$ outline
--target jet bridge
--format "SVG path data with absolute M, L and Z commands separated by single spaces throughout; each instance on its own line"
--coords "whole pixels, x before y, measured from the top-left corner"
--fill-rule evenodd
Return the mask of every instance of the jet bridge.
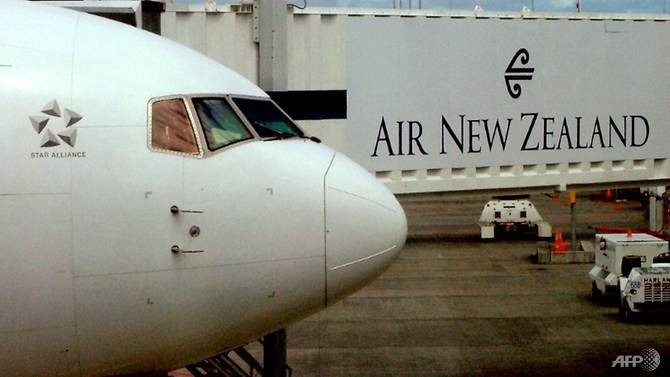
M 369 169 L 396 193 L 444 192 L 457 194 L 490 190 L 494 195 L 623 187 L 659 187 L 670 183 L 669 149 L 666 144 L 670 137 L 670 47 L 670 16 L 659 14 L 616 14 L 459 11 L 416 9 L 298 8 L 283 1 L 260 0 L 235 6 L 167 4 L 162 17 L 162 35 L 194 48 L 227 65 L 269 90 L 303 127 L 329 145 L 344 152 Z

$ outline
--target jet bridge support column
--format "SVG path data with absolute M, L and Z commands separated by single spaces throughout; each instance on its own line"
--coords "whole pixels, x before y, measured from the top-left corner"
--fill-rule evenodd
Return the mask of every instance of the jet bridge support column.
M 286 377 L 287 373 L 287 330 L 284 328 L 265 336 L 263 340 L 263 377 Z
M 569 199 L 571 215 L 571 250 L 578 250 L 577 247 L 577 221 L 576 208 L 577 196 L 575 191 L 570 191 L 568 195 Z
M 649 197 L 649 229 L 652 231 L 662 231 L 663 223 L 663 203 L 664 205 L 663 195 L 666 191 L 665 186 L 659 186 L 651 189 Z
M 258 31 L 259 53 L 259 86 L 266 91 L 286 91 L 288 87 L 288 13 L 286 0 L 258 0 Z

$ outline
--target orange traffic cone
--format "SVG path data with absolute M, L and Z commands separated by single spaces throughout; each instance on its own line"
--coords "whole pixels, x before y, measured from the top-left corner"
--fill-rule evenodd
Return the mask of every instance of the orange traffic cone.
M 552 251 L 556 253 L 565 253 L 568 249 L 568 245 L 563 238 L 562 234 L 562 230 L 563 229 L 559 228 L 557 230 L 556 228 L 554 242 L 552 247 Z

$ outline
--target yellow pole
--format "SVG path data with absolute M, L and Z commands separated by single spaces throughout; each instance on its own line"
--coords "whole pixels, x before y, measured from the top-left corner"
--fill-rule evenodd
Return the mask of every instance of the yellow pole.
M 576 219 L 576 209 L 577 195 L 575 191 L 569 191 L 568 197 L 570 205 L 571 215 L 571 236 L 572 250 L 578 250 L 577 248 Z

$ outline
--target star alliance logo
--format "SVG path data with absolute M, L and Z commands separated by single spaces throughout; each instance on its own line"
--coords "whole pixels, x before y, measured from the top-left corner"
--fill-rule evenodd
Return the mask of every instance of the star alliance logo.
M 520 97 L 522 90 L 520 83 L 515 83 L 511 86 L 511 82 L 522 81 L 529 81 L 533 79 L 534 68 L 528 67 L 528 68 L 516 66 L 517 60 L 520 60 L 521 66 L 525 66 L 529 64 L 530 56 L 528 50 L 521 48 L 515 54 L 507 67 L 504 77 L 508 93 L 512 98 L 516 99 Z
M 41 148 L 49 148 L 56 147 L 64 143 L 73 148 L 75 147 L 77 135 L 77 129 L 72 127 L 82 119 L 82 116 L 72 110 L 65 108 L 62 113 L 56 100 L 54 99 L 45 105 L 41 112 L 42 114 L 28 117 L 34 130 L 41 136 L 40 145 Z M 49 127 L 49 122 L 54 118 L 62 118 L 63 122 L 64 130 L 57 132 L 57 136 Z
M 39 115 L 30 116 L 29 120 L 34 130 L 41 138 L 39 143 L 40 151 L 30 153 L 30 159 L 52 159 L 75 158 L 86 158 L 86 152 L 82 151 L 48 151 L 48 149 L 60 146 L 64 144 L 74 150 L 77 140 L 77 128 L 73 126 L 83 119 L 81 115 L 70 109 L 66 108 L 61 112 L 58 102 L 54 99 L 45 105 Z M 60 128 L 59 126 L 53 118 L 58 118 L 62 120 Z

